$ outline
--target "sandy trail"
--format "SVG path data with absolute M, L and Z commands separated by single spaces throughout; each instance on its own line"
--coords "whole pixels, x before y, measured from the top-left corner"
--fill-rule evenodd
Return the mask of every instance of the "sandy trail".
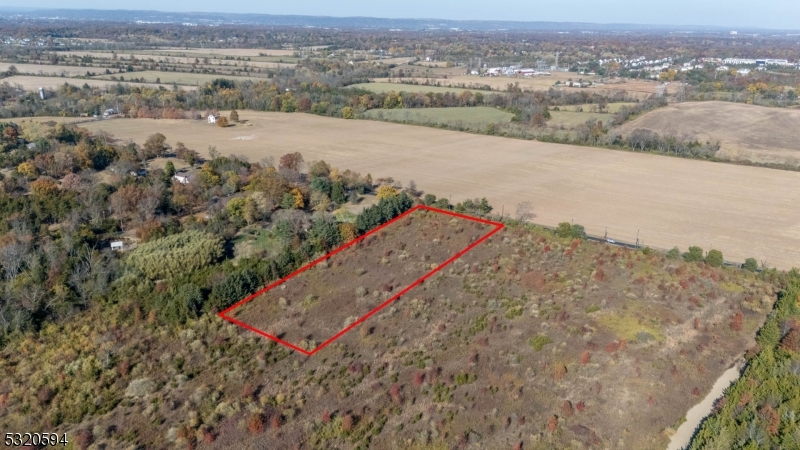
M 672 438 L 666 450 L 680 450 L 688 446 L 697 428 L 705 417 L 709 415 L 712 411 L 714 402 L 723 395 L 724 390 L 740 377 L 744 364 L 741 360 L 732 367 L 726 370 L 713 386 L 712 389 L 702 401 L 690 409 L 686 415 L 686 420 L 678 429 Z

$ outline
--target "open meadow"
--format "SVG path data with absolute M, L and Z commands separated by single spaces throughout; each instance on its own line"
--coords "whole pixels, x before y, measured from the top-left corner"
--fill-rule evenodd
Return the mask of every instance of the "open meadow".
M 451 92 L 457 94 L 466 91 L 488 93 L 488 91 L 483 91 L 475 89 L 469 89 L 457 88 L 438 86 L 420 85 L 398 83 L 382 82 L 372 82 L 370 83 L 362 83 L 350 85 L 351 88 L 358 88 L 377 93 L 383 93 L 391 91 L 400 92 L 419 92 L 426 93 L 430 92 L 437 93 L 442 93 Z
M 451 125 L 460 125 L 470 128 L 483 128 L 490 123 L 504 123 L 512 121 L 513 114 L 491 107 L 450 107 L 444 108 L 402 109 L 380 110 L 369 110 L 364 113 L 365 118 L 393 121 L 408 122 L 430 124 L 445 123 Z
M 177 140 L 206 155 L 211 145 L 223 154 L 243 155 L 254 161 L 295 151 L 301 152 L 307 161 L 323 159 L 334 165 L 372 174 L 374 178 L 391 176 L 405 183 L 414 180 L 423 191 L 450 198 L 454 203 L 467 198 L 487 197 L 498 213 L 512 214 L 518 202 L 529 201 L 534 205 L 538 223 L 553 225 L 568 220 L 586 226 L 587 232 L 630 242 L 637 242 L 663 248 L 678 246 L 683 250 L 692 245 L 723 250 L 726 259 L 742 261 L 749 256 L 781 269 L 800 265 L 800 212 L 795 206 L 800 200 L 800 173 L 627 152 L 466 134 L 457 132 L 379 122 L 352 121 L 307 115 L 240 111 L 240 118 L 249 122 L 222 129 L 202 121 L 133 119 L 93 122 L 82 125 L 93 131 L 105 130 L 120 139 L 143 143 L 149 134 L 161 131 L 173 145 Z
M 148 87 L 156 89 L 160 87 L 171 88 L 171 85 L 161 85 L 153 83 L 149 83 L 131 82 L 127 81 L 123 82 L 98 79 L 81 79 L 61 77 L 29 76 L 18 75 L 2 79 L 1 82 L 6 82 L 13 86 L 19 85 L 23 90 L 36 90 L 41 87 L 49 89 L 56 89 L 66 83 L 74 86 L 81 87 L 86 84 L 92 87 L 98 87 L 105 88 L 115 86 L 119 83 L 132 86 Z M 197 86 L 181 86 L 185 90 L 194 90 Z
M 800 126 L 800 110 L 781 108 L 776 108 L 725 102 L 709 101 L 680 103 L 652 111 L 620 127 L 619 131 L 626 134 L 638 129 L 647 129 L 667 136 L 686 137 L 700 141 L 720 141 L 721 147 L 716 157 L 733 160 L 748 160 L 753 162 L 785 164 L 800 166 L 800 142 L 797 138 L 796 131 Z
M 404 78 L 377 78 L 372 81 L 382 85 L 389 84 L 401 84 L 400 81 L 415 81 L 419 83 L 428 83 L 438 85 L 433 87 L 460 86 L 488 86 L 495 91 L 506 91 L 509 84 L 517 84 L 523 90 L 534 91 L 556 89 L 571 91 L 581 89 L 605 95 L 612 95 L 622 92 L 626 93 L 630 98 L 642 100 L 654 94 L 659 83 L 655 81 L 645 80 L 611 79 L 602 79 L 598 76 L 586 75 L 580 75 L 574 72 L 554 72 L 548 76 L 524 77 L 483 77 L 468 75 L 461 75 L 433 78 L 408 77 Z M 599 84 L 581 88 L 565 86 L 568 81 L 578 82 L 578 80 L 595 82 Z M 383 87 L 381 92 L 398 88 Z M 555 84 L 560 81 L 559 85 Z

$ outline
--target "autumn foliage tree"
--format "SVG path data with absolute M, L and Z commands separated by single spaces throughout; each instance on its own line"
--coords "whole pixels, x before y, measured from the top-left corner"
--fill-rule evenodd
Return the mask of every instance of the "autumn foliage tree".
M 279 168 L 287 169 L 296 171 L 300 169 L 304 161 L 304 160 L 300 152 L 294 152 L 282 156 L 279 161 Z
M 547 431 L 551 432 L 551 433 L 555 432 L 558 428 L 558 417 L 554 415 L 553 415 L 548 418 L 546 425 Z
M 50 178 L 43 177 L 33 181 L 30 185 L 31 193 L 36 196 L 42 198 L 53 195 L 59 191 L 58 184 L 54 180 Z
M 20 163 L 17 168 L 17 172 L 22 175 L 30 179 L 34 178 L 37 174 L 37 170 L 33 163 L 29 161 L 25 161 L 27 162 Z

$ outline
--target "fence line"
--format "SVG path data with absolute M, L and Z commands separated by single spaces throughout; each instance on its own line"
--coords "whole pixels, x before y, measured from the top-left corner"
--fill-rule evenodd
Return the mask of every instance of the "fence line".
M 583 233 L 586 239 L 596 242 L 600 242 L 621 247 L 632 249 L 640 249 L 647 247 L 655 251 L 662 253 L 666 253 L 671 249 L 667 249 L 655 246 L 645 245 L 641 242 L 629 242 L 622 240 L 587 233 Z M 741 268 L 743 267 L 743 262 L 733 261 L 723 259 L 723 266 Z M 524 223 L 553 231 L 557 230 L 557 227 L 536 223 L 532 221 L 528 221 Z M 516 218 L 511 220 L 510 215 L 500 216 L 495 216 L 490 214 L 489 217 L 493 217 L 493 220 L 498 220 L 502 222 L 513 221 L 517 222 Z M 756 272 L 760 272 L 763 268 L 759 267 Z M 637 235 L 639 229 L 637 229 Z

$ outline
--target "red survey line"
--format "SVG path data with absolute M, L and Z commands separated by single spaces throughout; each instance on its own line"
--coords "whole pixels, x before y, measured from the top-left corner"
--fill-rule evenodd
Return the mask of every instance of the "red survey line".
M 496 233 L 505 226 L 501 223 L 472 217 L 423 205 L 418 205 L 395 218 L 379 226 L 372 230 L 298 269 L 285 277 L 278 280 L 220 312 L 218 315 L 222 318 L 306 355 L 311 356 L 363 322 L 373 315 L 411 290 Z M 472 221 L 495 226 L 494 229 L 450 258 L 435 269 L 427 273 L 410 285 L 366 314 L 356 321 L 310 351 L 304 349 L 294 344 L 290 343 L 238 320 L 228 316 L 229 312 L 250 301 L 269 290 L 302 273 L 322 261 L 348 248 L 384 228 L 420 209 L 426 210 Z

